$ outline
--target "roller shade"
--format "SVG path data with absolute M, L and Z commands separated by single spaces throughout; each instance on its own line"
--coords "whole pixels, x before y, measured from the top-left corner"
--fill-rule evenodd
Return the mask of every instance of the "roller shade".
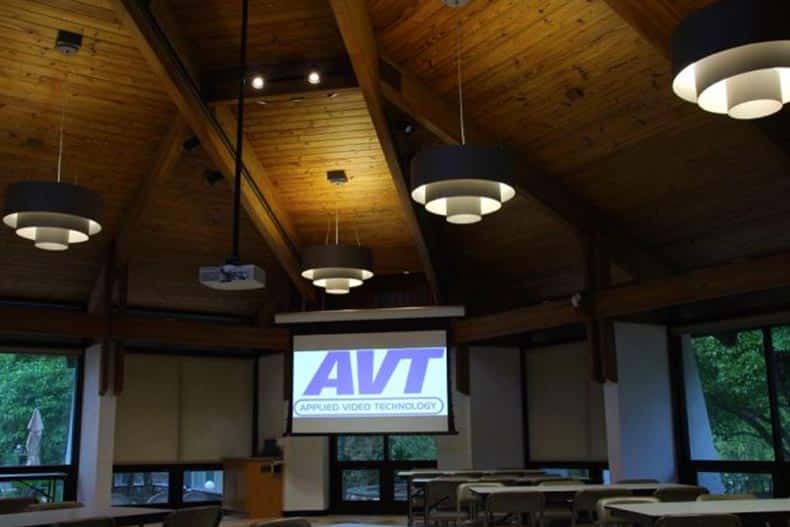
M 254 360 L 188 357 L 147 354 L 130 354 L 126 356 L 125 387 L 117 402 L 115 445 L 115 462 L 129 464 L 217 461 L 225 457 L 245 456 L 250 455 L 252 428 Z
M 526 369 L 528 404 L 530 457 L 536 461 L 601 461 L 607 459 L 603 386 L 591 381 L 589 358 L 584 342 L 565 345 L 534 349 L 527 352 Z

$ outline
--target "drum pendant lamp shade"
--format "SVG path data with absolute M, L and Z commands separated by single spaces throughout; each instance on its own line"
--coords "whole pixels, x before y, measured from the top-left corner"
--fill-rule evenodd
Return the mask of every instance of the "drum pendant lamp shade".
M 367 280 L 373 277 L 372 266 L 372 254 L 369 248 L 358 246 L 335 244 L 328 244 L 307 247 L 302 250 L 302 277 L 312 281 L 316 287 L 324 288 L 327 294 L 348 294 L 351 288 L 360 286 Z
M 446 217 L 448 223 L 469 224 L 481 221 L 483 216 L 498 211 L 505 202 L 515 197 L 514 181 L 516 177 L 517 161 L 515 156 L 500 146 L 465 145 L 440 145 L 425 150 L 416 155 L 412 161 L 411 176 L 412 198 L 424 206 L 428 212 Z
M 35 246 L 40 249 L 52 251 L 65 251 L 72 244 L 85 242 L 101 231 L 100 217 L 102 206 L 101 198 L 95 193 L 83 187 L 74 184 L 51 181 L 25 181 L 11 184 L 6 191 L 3 221 L 7 226 L 15 230 L 20 237 L 34 241 Z
M 673 36 L 672 53 L 674 75 L 673 89 L 680 98 L 699 105 L 702 109 L 712 113 L 725 114 L 736 119 L 758 119 L 777 113 L 790 98 L 790 3 L 783 0 L 770 1 L 750 0 L 723 0 L 691 14 L 680 23 Z

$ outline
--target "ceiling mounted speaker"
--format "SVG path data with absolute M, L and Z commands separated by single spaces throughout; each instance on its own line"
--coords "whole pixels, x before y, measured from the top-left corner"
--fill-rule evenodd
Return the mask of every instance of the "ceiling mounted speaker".
M 462 7 L 469 3 L 470 0 L 442 0 L 445 5 L 449 7 L 455 8 Z
M 790 98 L 790 2 L 782 0 L 723 0 L 693 13 L 683 20 L 673 35 L 672 50 L 674 77 L 673 90 L 682 99 L 698 104 L 702 109 L 713 113 L 726 114 L 735 119 L 758 119 L 779 112 Z
M 20 237 L 34 241 L 35 246 L 40 249 L 54 251 L 65 251 L 72 244 L 85 242 L 102 230 L 99 220 L 102 205 L 101 198 L 95 193 L 82 187 L 68 183 L 60 183 L 53 181 L 26 181 L 10 185 L 6 191 L 5 207 L 3 221 L 7 226 L 15 230 Z
M 446 217 L 448 223 L 461 224 L 469 224 L 481 221 L 483 216 L 498 211 L 503 204 L 515 196 L 514 182 L 516 174 L 517 164 L 516 158 L 502 147 L 468 145 L 443 145 L 430 148 L 419 153 L 412 161 L 411 176 L 412 198 L 425 207 L 428 212 Z

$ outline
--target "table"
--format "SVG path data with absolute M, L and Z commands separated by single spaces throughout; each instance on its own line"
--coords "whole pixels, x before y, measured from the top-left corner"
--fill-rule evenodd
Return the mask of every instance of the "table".
M 165 509 L 122 507 L 115 507 L 100 509 L 83 507 L 79 508 L 55 510 L 3 515 L 0 521 L 1 527 L 46 527 L 57 523 L 103 517 L 110 517 L 114 518 L 118 526 L 142 525 L 160 522 L 173 511 Z
M 614 504 L 606 507 L 617 515 L 647 526 L 653 525 L 659 518 L 669 516 L 679 516 L 709 514 L 733 514 L 747 519 L 767 522 L 778 525 L 786 525 L 787 520 L 790 516 L 790 499 L 785 498 L 781 499 L 755 499 L 749 500 L 715 501 L 663 503 L 637 504 Z
M 652 492 L 662 488 L 689 488 L 694 487 L 689 485 L 670 483 L 624 483 L 620 484 L 578 484 L 542 486 L 505 486 L 501 487 L 481 486 L 471 486 L 469 490 L 480 496 L 484 499 L 491 494 L 497 493 L 528 492 L 546 494 L 574 494 L 579 491 L 586 490 L 597 490 L 618 489 L 634 491 Z

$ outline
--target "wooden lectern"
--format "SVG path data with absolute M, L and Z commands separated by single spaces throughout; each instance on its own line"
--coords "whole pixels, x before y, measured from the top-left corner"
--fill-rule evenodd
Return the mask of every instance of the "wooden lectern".
M 250 518 L 268 519 L 281 517 L 283 505 L 283 463 L 281 458 L 228 458 L 223 461 L 224 476 L 223 507 L 230 510 L 246 514 Z

